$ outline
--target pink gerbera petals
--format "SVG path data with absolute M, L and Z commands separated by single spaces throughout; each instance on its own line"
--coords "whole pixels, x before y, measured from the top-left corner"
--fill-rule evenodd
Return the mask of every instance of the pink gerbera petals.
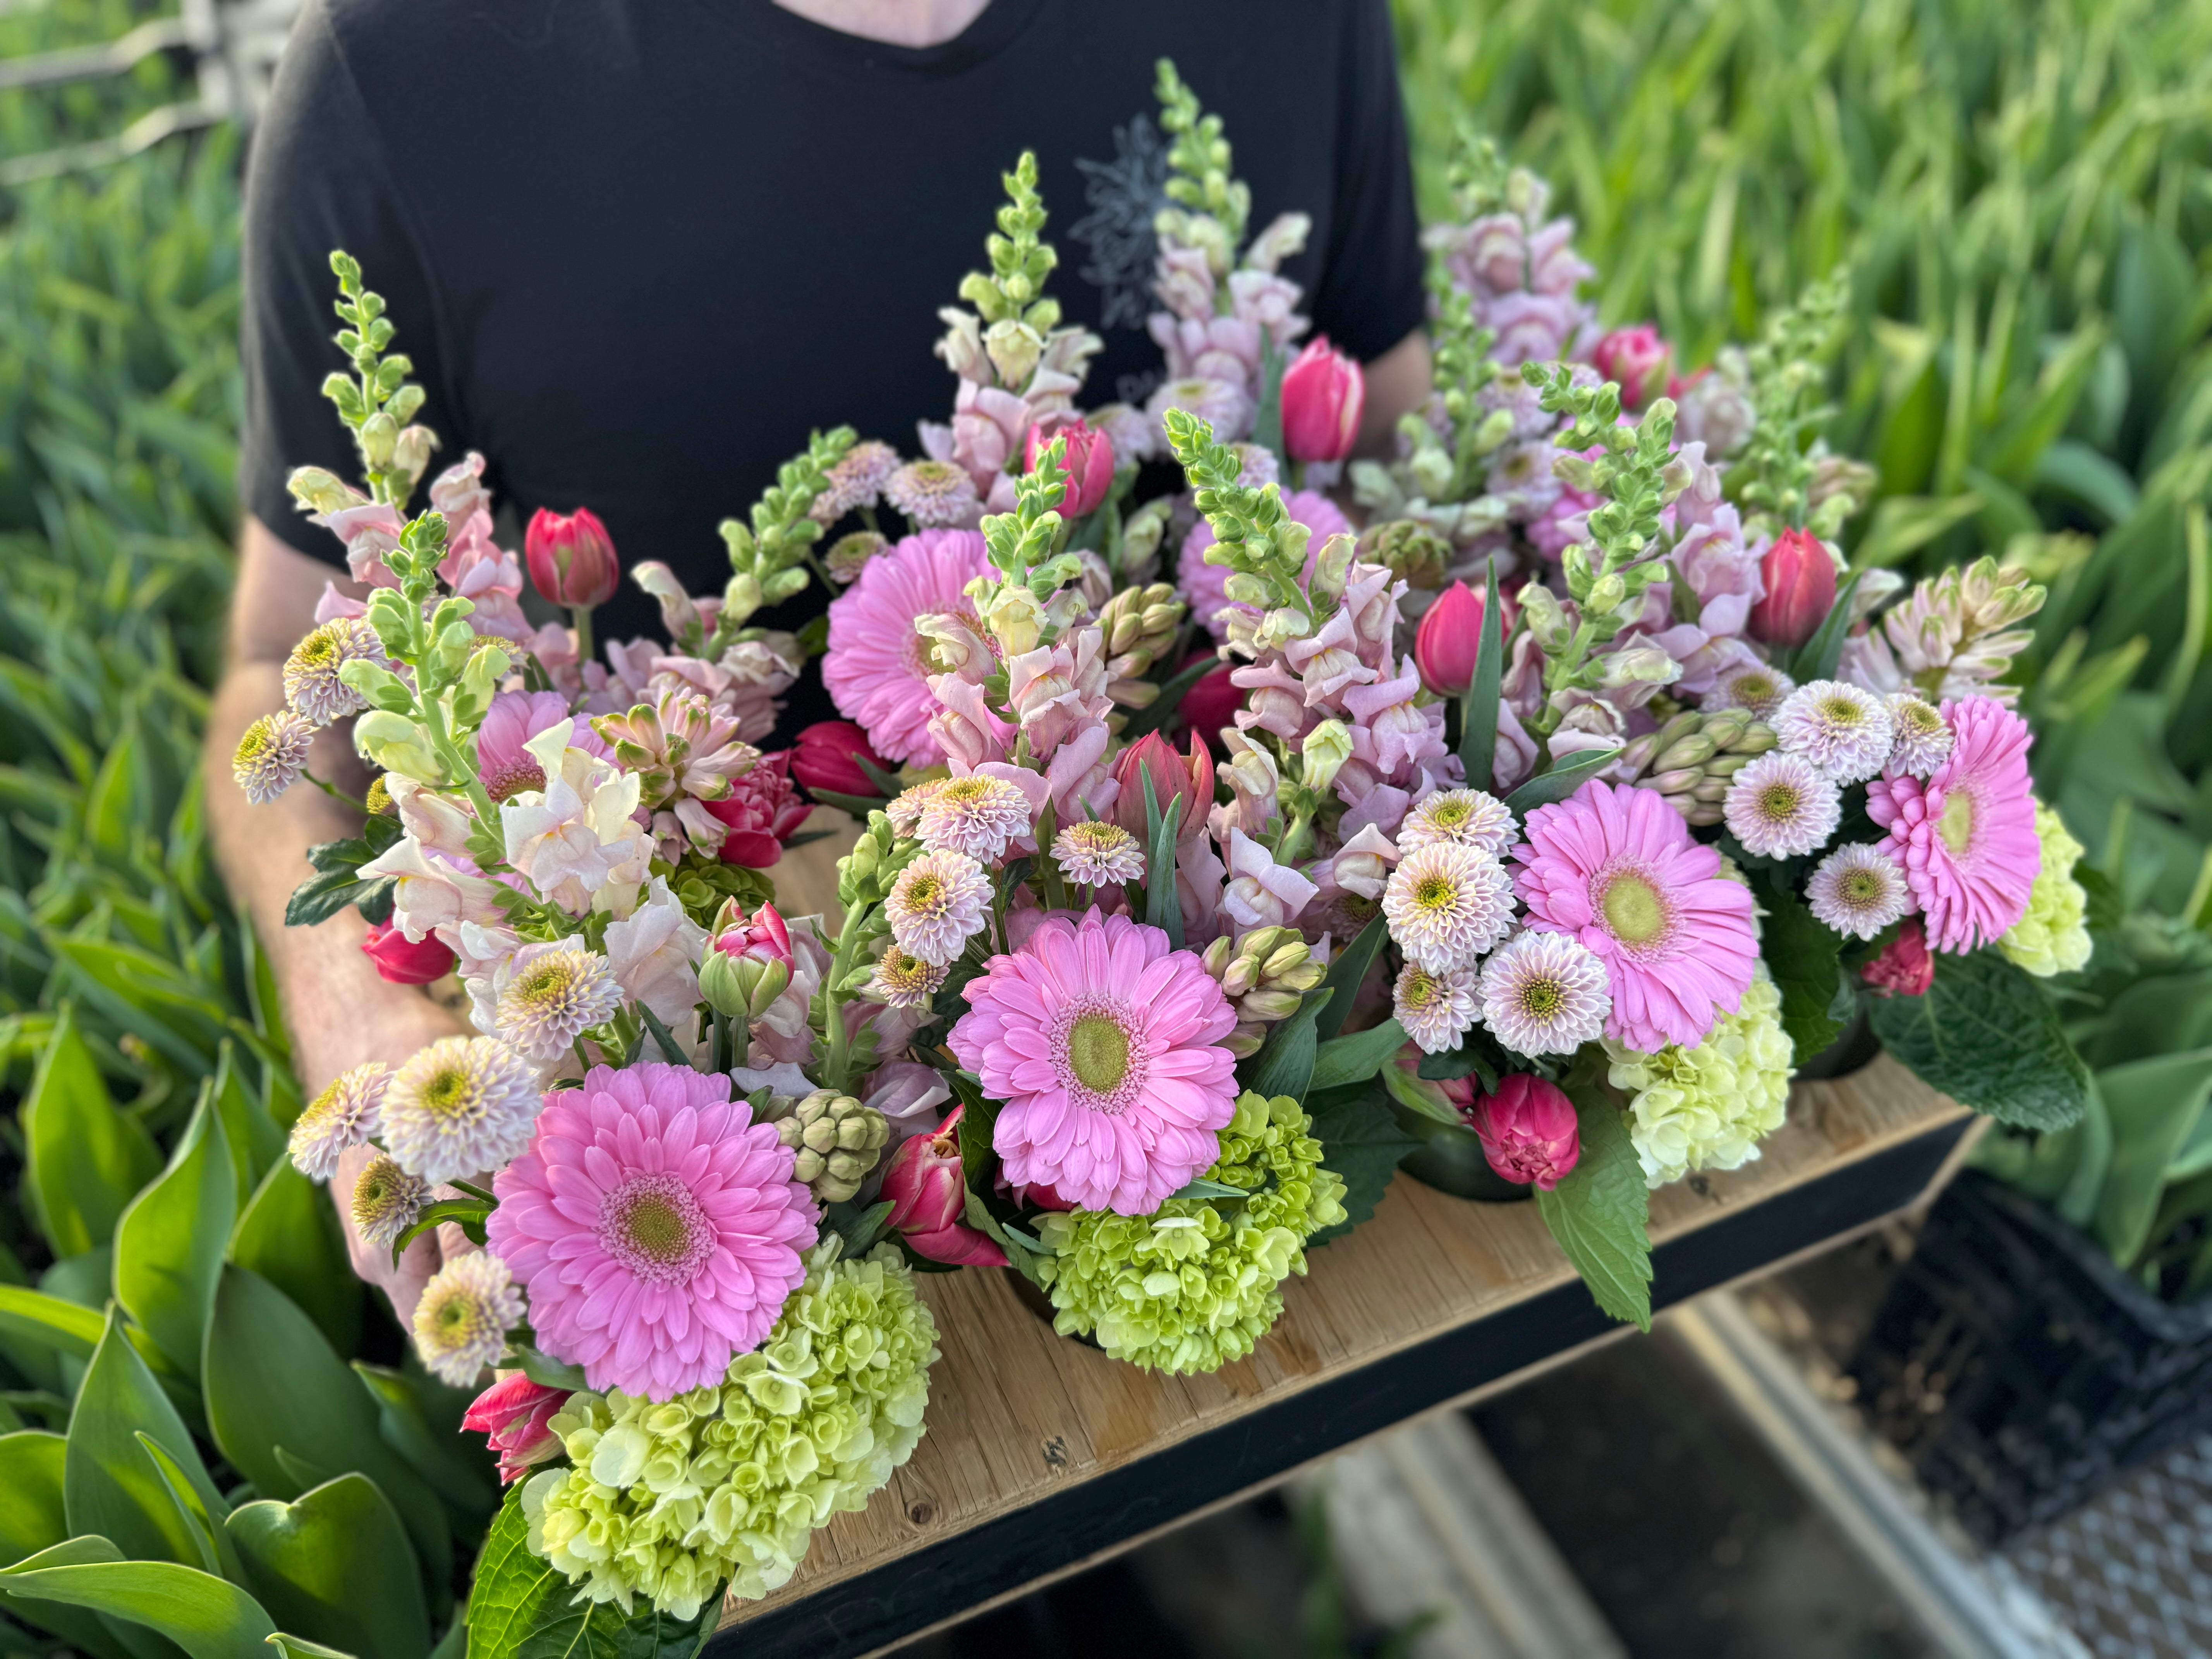
M 1938 951 L 1963 952 L 1992 943 L 2016 924 L 2027 908 L 2042 860 L 2027 763 L 2031 733 L 2021 717 L 1991 698 L 1978 697 L 1943 703 L 1942 713 L 1954 738 L 1952 750 L 1923 782 L 1893 768 L 1868 786 L 1868 814 L 1888 833 L 1879 845 L 1903 866 L 1906 885 L 1923 914 L 1929 942 Z
M 953 1028 L 949 1042 L 960 1064 L 980 1078 L 985 1092 L 1006 1103 L 996 1121 L 994 1143 L 1011 1183 L 1049 1186 L 1076 1207 L 1146 1215 L 1219 1158 L 1218 1131 L 1232 1118 L 1237 1094 L 1233 1054 L 1221 1044 L 1237 1026 L 1237 1014 L 1195 952 L 1171 950 L 1164 931 L 1092 908 L 1079 920 L 1049 916 L 1014 953 L 994 957 L 965 991 L 969 1010 Z
M 975 531 L 931 529 L 906 538 L 866 562 L 854 586 L 831 603 L 823 678 L 840 713 L 862 726 L 875 752 L 894 762 L 934 765 L 944 758 L 927 724 L 941 705 L 926 682 L 933 670 L 926 660 L 927 641 L 915 627 L 918 617 L 944 612 L 975 617 L 974 603 L 963 592 L 967 582 L 989 570 L 983 538 Z
M 1656 792 L 1592 781 L 1564 802 L 1537 808 L 1527 819 L 1524 843 L 1514 852 L 1516 885 L 1532 928 L 1577 937 L 1605 965 L 1612 1006 L 1604 1027 L 1606 1036 L 1639 1051 L 1654 1052 L 1671 1042 L 1690 1047 L 1702 1041 L 1721 1012 L 1736 1011 L 1758 959 L 1752 895 L 1746 886 L 1723 875 L 1720 854 L 1694 841 L 1680 815 Z
M 530 1322 L 542 1352 L 583 1367 L 589 1385 L 660 1401 L 722 1380 L 733 1357 L 759 1346 L 805 1273 L 803 1253 L 817 1241 L 816 1209 L 805 1187 L 792 1179 L 794 1155 L 769 1124 L 754 1124 L 748 1104 L 728 1100 L 729 1079 L 655 1061 L 620 1071 L 594 1066 L 580 1089 L 548 1094 L 530 1148 L 493 1181 L 499 1204 L 486 1224 L 490 1244 L 528 1289 Z

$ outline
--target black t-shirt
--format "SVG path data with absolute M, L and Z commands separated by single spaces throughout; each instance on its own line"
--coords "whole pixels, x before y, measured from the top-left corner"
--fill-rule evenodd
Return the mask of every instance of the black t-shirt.
M 283 487 L 291 467 L 309 463 L 356 477 L 352 445 L 319 387 L 338 368 L 328 252 L 343 246 L 385 297 L 443 446 L 432 470 L 481 450 L 493 492 L 516 509 L 593 507 L 626 562 L 665 560 L 694 592 L 719 592 L 728 570 L 717 523 L 744 514 L 811 429 L 844 423 L 916 455 L 915 422 L 949 420 L 957 380 L 932 349 L 962 276 L 982 265 L 1006 170 L 1034 149 L 1060 264 L 1052 284 L 1068 316 L 1104 337 L 1080 404 L 1141 400 L 1160 375 L 1161 355 L 1145 331 L 1165 146 L 1155 120 L 1154 61 L 1170 56 L 1208 110 L 1221 112 L 1258 228 L 1283 210 L 1312 216 L 1308 249 L 1283 269 L 1304 286 L 1316 331 L 1364 360 L 1396 345 L 1424 316 L 1417 222 L 1387 0 L 994 0 L 959 38 L 919 51 L 858 40 L 750 0 L 310 0 L 289 46 L 249 167 L 245 250 L 243 501 L 294 547 L 341 562 L 337 539 L 304 521 Z M 657 608 L 629 584 L 599 620 L 601 638 L 657 629 Z M 782 733 L 831 712 L 812 673 L 793 690 Z M 762 621 L 793 627 L 827 602 L 813 589 Z

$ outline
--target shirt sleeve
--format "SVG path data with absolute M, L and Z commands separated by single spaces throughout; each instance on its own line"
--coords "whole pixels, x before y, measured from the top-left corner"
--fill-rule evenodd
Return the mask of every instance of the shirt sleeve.
M 1340 74 L 1334 213 L 1312 311 L 1316 331 L 1363 362 L 1379 358 L 1424 324 L 1427 310 L 1418 212 L 1389 0 L 1347 0 Z
M 427 398 L 416 422 L 428 425 L 443 442 L 432 470 L 456 458 L 459 432 L 439 341 L 436 296 L 427 261 L 365 100 L 348 65 L 331 0 L 311 0 L 290 37 L 248 162 L 244 215 L 240 343 L 245 399 L 239 479 L 242 506 L 283 541 L 312 556 L 342 565 L 344 550 L 336 537 L 307 521 L 284 483 L 298 465 L 318 465 L 357 483 L 361 468 L 351 435 L 320 390 L 327 376 L 349 366 L 332 339 L 342 325 L 332 311 L 338 291 L 329 256 L 341 247 L 360 261 L 365 286 L 385 297 L 397 332 L 390 350 L 407 354 Z

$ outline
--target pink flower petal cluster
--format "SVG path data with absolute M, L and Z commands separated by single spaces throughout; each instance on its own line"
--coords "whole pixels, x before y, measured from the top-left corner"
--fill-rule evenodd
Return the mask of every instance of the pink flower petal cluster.
M 1903 866 L 1908 887 L 1924 915 L 1929 941 L 1937 951 L 1961 952 L 1996 942 L 2025 914 L 2042 858 L 2027 756 L 2033 739 L 2024 720 L 1993 698 L 1974 697 L 1942 704 L 1942 714 L 1956 738 L 1951 754 L 1923 782 L 1893 769 L 1868 785 L 1868 815 L 1888 833 L 1880 845 Z
M 894 762 L 927 765 L 943 758 L 929 729 L 929 719 L 942 705 L 928 684 L 933 672 L 925 654 L 930 641 L 915 629 L 917 617 L 946 611 L 975 620 L 973 605 L 963 591 L 968 582 L 989 570 L 983 538 L 974 531 L 927 530 L 904 538 L 865 564 L 856 582 L 830 605 L 828 651 L 823 660 L 823 681 L 840 712 L 862 726 L 876 752 Z
M 784 844 L 805 822 L 814 807 L 798 795 L 789 777 L 789 750 L 763 755 L 750 769 L 732 781 L 724 797 L 698 803 L 705 813 L 726 828 L 717 852 L 721 862 L 757 869 L 769 868 L 779 860 Z

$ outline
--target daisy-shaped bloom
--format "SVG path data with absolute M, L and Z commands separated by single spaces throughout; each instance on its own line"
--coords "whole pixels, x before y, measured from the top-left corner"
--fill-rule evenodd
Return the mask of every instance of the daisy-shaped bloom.
M 1233 1054 L 1221 1044 L 1237 1026 L 1236 1012 L 1195 952 L 1171 950 L 1164 931 L 1090 909 L 1079 923 L 1061 915 L 1046 918 L 1018 951 L 994 957 L 966 989 L 969 1010 L 953 1028 L 949 1043 L 962 1065 L 979 1076 L 986 1093 L 1005 1100 L 993 1141 L 1012 1183 L 1048 1186 L 1076 1207 L 1145 1216 L 1221 1157 L 1218 1132 L 1233 1117 L 1237 1094 Z
M 982 928 L 992 891 L 990 879 L 974 859 L 951 851 L 920 854 L 896 879 L 884 907 L 894 937 L 902 950 L 936 967 L 946 967 L 958 957 L 967 940 Z
M 1959 952 L 1994 942 L 2016 924 L 2027 908 L 2042 859 L 2027 761 L 2032 736 L 2021 718 L 1990 698 L 1977 697 L 1944 704 L 1942 713 L 1955 738 L 1952 753 L 1924 782 L 1892 772 L 1869 785 L 1868 813 L 1887 833 L 1881 846 L 1903 865 L 1908 888 L 1925 916 L 1928 939 L 1936 951 Z
M 918 834 L 921 809 L 933 794 L 948 782 L 950 779 L 933 779 L 908 787 L 888 802 L 884 810 L 895 831 L 901 838 L 913 838 Z
M 1485 961 L 1480 984 L 1482 1019 L 1503 1046 L 1522 1054 L 1570 1054 L 1602 1033 L 1611 1005 L 1606 966 L 1590 950 L 1566 933 L 1524 930 Z
M 526 1310 L 507 1264 L 494 1254 L 475 1251 L 446 1262 L 425 1286 L 413 1321 L 416 1346 L 428 1370 L 452 1387 L 469 1387 L 499 1360 L 507 1346 L 507 1333 L 522 1321 Z
M 605 957 L 566 940 L 534 943 L 522 947 L 502 973 L 493 1013 L 498 1036 L 520 1052 L 540 1062 L 558 1059 L 584 1031 L 610 1018 L 623 1005 L 623 994 Z
M 1889 710 L 1881 699 L 1857 686 L 1838 680 L 1818 680 L 1799 687 L 1784 700 L 1771 720 L 1783 751 L 1803 756 L 1839 785 L 1864 781 L 1883 769 L 1893 743 L 1893 726 Z
M 827 653 L 823 659 L 823 681 L 840 713 L 862 726 L 875 752 L 893 763 L 937 764 L 943 757 L 927 724 L 941 705 L 927 684 L 935 669 L 927 659 L 930 641 L 915 627 L 918 617 L 949 612 L 975 622 L 975 606 L 963 592 L 967 582 L 989 570 L 983 537 L 972 531 L 934 530 L 906 538 L 865 563 L 855 583 L 830 604 Z M 952 466 L 950 471 L 965 483 L 966 473 Z
M 1381 902 L 1391 935 L 1409 959 L 1435 972 L 1468 965 L 1506 935 L 1513 923 L 1513 883 L 1497 858 L 1474 847 L 1437 841 L 1406 854 L 1392 873 Z
M 476 756 L 479 775 L 493 801 L 501 803 L 524 791 L 542 791 L 546 787 L 547 777 L 539 757 L 527 747 L 532 738 L 572 718 L 566 697 L 556 692 L 502 692 L 493 698 L 476 736 Z M 612 751 L 590 722 L 577 718 L 570 726 L 568 744 L 595 757 L 612 760 Z
M 1401 854 L 1440 842 L 1457 842 L 1502 859 L 1516 837 L 1514 817 L 1503 803 L 1483 791 L 1468 787 L 1437 791 L 1407 812 L 1396 834 L 1395 842 Z
M 930 792 L 916 815 L 916 834 L 927 849 L 962 854 L 978 861 L 995 860 L 1014 842 L 1028 836 L 1032 828 L 1031 805 L 1024 791 L 1006 779 L 978 773 L 947 780 Z
M 296 1167 L 312 1180 L 326 1181 L 333 1176 L 342 1154 L 377 1133 L 377 1109 L 385 1089 L 387 1067 L 381 1062 L 370 1062 L 342 1073 L 301 1110 L 290 1132 L 288 1151 Z
M 1743 767 L 1731 783 L 1723 799 L 1723 816 L 1729 829 L 1748 852 L 1760 856 L 1786 858 L 1808 853 L 1825 844 L 1838 826 L 1841 811 L 1840 793 L 1835 783 L 1805 757 L 1782 750 L 1770 750 Z
M 1853 843 L 1837 848 L 1814 870 L 1807 884 L 1807 900 L 1812 914 L 1830 929 L 1863 939 L 1871 939 L 1912 908 L 1904 872 L 1889 853 L 1876 844 Z
M 890 446 L 878 441 L 866 441 L 856 444 L 825 472 L 825 489 L 815 500 L 808 515 L 820 524 L 832 525 L 854 509 L 874 507 L 880 499 L 884 487 L 900 465 L 897 453 Z
M 882 496 L 919 531 L 937 527 L 963 527 L 973 525 L 982 508 L 972 479 L 964 469 L 951 462 L 923 459 L 903 465 L 890 474 L 882 489 Z
M 1456 1048 L 1462 1036 L 1476 1022 L 1479 1000 L 1475 969 L 1467 967 L 1433 973 L 1410 961 L 1401 970 L 1394 988 L 1393 1006 L 1395 1018 L 1408 1036 L 1425 1053 L 1443 1053 Z
M 253 720 L 241 738 L 234 756 L 234 776 L 250 802 L 258 805 L 274 801 L 295 784 L 305 771 L 316 728 L 299 714 L 285 708 Z
M 415 1223 L 431 1194 L 430 1183 L 403 1170 L 390 1156 L 380 1156 L 373 1159 L 356 1181 L 349 1206 L 356 1231 L 367 1245 L 381 1253 L 388 1253 L 402 1234 Z
M 383 665 L 386 660 L 379 638 L 365 618 L 340 617 L 321 624 L 305 635 L 294 648 L 283 668 L 282 681 L 286 701 L 295 712 L 315 726 L 324 726 L 367 708 L 366 699 L 338 677 L 348 662 L 362 659 Z
M 894 945 L 886 949 L 870 982 L 870 993 L 891 1007 L 906 1010 L 927 1007 L 946 977 L 946 968 L 925 962 Z
M 1897 692 L 1887 699 L 1894 732 L 1893 747 L 1887 763 L 1887 770 L 1924 781 L 1950 756 L 1956 740 L 1940 708 L 1912 692 Z
M 1758 958 L 1749 888 L 1723 875 L 1720 853 L 1695 841 L 1682 817 L 1655 791 L 1592 781 L 1565 802 L 1539 807 L 1526 822 L 1516 880 L 1534 929 L 1575 935 L 1605 963 L 1612 1004 L 1605 1035 L 1640 1051 L 1700 1042 L 1720 1012 L 1737 1007 Z
M 1113 821 L 1103 820 L 1076 821 L 1063 827 L 1054 839 L 1052 853 L 1067 879 L 1079 884 L 1093 887 L 1140 879 L 1146 872 L 1146 860 L 1143 850 L 1132 835 Z
M 1777 667 L 1755 661 L 1722 671 L 1711 692 L 1703 700 L 1702 706 L 1707 711 L 1734 708 L 1745 709 L 1761 720 L 1768 720 L 1796 688 L 1793 679 Z
M 594 1066 L 580 1088 L 550 1096 L 529 1148 L 493 1181 L 499 1203 L 487 1223 L 488 1240 L 527 1286 L 532 1328 L 544 1352 L 583 1367 L 589 1386 L 660 1400 L 722 1381 L 732 1357 L 759 1346 L 805 1273 L 803 1255 L 817 1240 L 816 1210 L 807 1189 L 792 1178 L 795 1152 L 781 1144 L 774 1124 L 754 1123 L 748 1104 L 729 1100 L 730 1079 L 655 1061 L 619 1071 Z
M 379 1112 L 384 1144 L 403 1168 L 434 1183 L 466 1178 L 507 1163 L 525 1148 L 541 1103 L 535 1066 L 507 1045 L 491 1038 L 453 1036 L 439 1040 L 417 1051 L 390 1079 Z

